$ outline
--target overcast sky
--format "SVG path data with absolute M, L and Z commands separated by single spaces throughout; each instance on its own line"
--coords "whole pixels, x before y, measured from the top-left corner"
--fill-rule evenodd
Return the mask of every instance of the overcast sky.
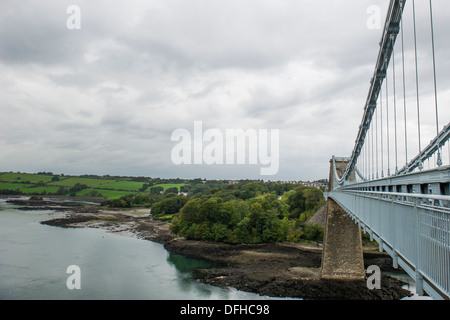
M 0 171 L 38 172 L 43 171 L 70 174 L 128 175 L 173 178 L 308 180 L 328 178 L 330 156 L 350 156 L 353 148 L 378 53 L 381 30 L 368 28 L 368 7 L 379 6 L 383 25 L 389 0 L 149 0 L 33 1 L 1 0 L 0 7 Z M 176 143 L 170 140 L 173 130 L 184 128 L 193 133 L 194 121 L 202 121 L 204 129 L 255 129 L 278 129 L 280 135 L 278 175 L 261 177 L 259 165 L 174 165 L 170 154 Z M 449 59 L 450 1 L 433 0 L 434 11 L 439 93 L 442 126 L 448 122 L 450 64 Z M 417 2 L 421 87 L 424 99 L 432 92 L 429 26 L 427 0 Z M 72 4 L 80 8 L 80 29 L 69 29 L 67 8 Z M 411 56 L 412 29 L 404 27 L 407 55 Z M 429 117 L 429 131 L 424 119 L 425 143 L 432 138 L 433 117 Z M 429 115 L 435 107 L 426 105 L 424 110 Z M 404 14 L 410 16 L 411 0 Z M 407 94 L 414 96 L 412 83 Z M 412 75 L 407 79 L 414 84 Z

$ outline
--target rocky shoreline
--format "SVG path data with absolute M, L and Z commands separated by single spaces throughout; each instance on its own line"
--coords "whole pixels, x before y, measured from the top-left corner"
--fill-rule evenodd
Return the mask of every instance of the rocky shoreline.
M 202 281 L 209 284 L 221 286 L 230 286 L 241 290 L 274 297 L 288 297 L 308 299 L 370 300 L 398 300 L 411 295 L 409 291 L 402 289 L 404 283 L 390 276 L 382 275 L 380 290 L 369 290 L 365 281 L 337 281 L 321 279 L 319 275 L 321 265 L 322 249 L 317 247 L 288 243 L 246 244 L 227 244 L 209 243 L 179 239 L 174 239 L 164 244 L 167 251 L 190 257 L 204 259 L 220 263 L 223 266 L 207 269 L 197 270 L 195 276 Z M 373 252 L 364 252 L 365 268 L 371 265 L 379 265 L 382 271 L 393 271 L 391 258 L 386 254 Z
M 402 288 L 405 283 L 386 275 L 381 276 L 381 289 L 369 290 L 365 281 L 340 281 L 324 280 L 319 277 L 322 254 L 322 248 L 318 246 L 289 243 L 239 244 L 213 243 L 181 239 L 170 233 L 168 223 L 152 219 L 148 209 L 111 210 L 97 206 L 81 205 L 69 201 L 63 203 L 58 201 L 46 200 L 33 201 L 22 199 L 7 200 L 19 206 L 23 210 L 37 209 L 54 210 L 59 216 L 41 223 L 47 225 L 68 228 L 97 228 L 160 243 L 171 253 L 216 262 L 213 268 L 195 270 L 194 275 L 198 280 L 211 285 L 233 287 L 240 290 L 257 293 L 261 295 L 275 297 L 288 297 L 308 299 L 373 300 L 397 300 L 413 295 L 409 291 Z M 364 252 L 365 267 L 376 264 L 383 271 L 394 271 L 391 258 L 386 253 Z

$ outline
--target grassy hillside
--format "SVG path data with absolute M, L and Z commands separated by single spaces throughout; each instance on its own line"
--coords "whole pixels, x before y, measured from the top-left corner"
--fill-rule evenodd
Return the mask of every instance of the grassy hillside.
M 74 176 L 56 175 L 49 173 L 38 173 L 40 174 L 24 173 L 5 172 L 0 174 L 0 194 L 49 195 L 92 197 L 110 199 L 116 199 L 128 195 L 134 195 L 145 192 L 149 192 L 151 188 L 157 187 L 161 187 L 165 190 L 175 187 L 180 191 L 180 187 L 186 185 L 186 183 L 174 183 L 170 180 L 164 181 L 164 179 L 154 179 L 142 177 L 139 179 L 131 177 L 88 176 Z M 137 179 L 142 181 L 132 181 Z
M 5 182 L 22 182 L 37 183 L 41 181 L 45 183 L 51 181 L 51 180 L 53 176 L 51 175 L 46 175 L 22 173 L 11 173 L 7 172 L 9 173 L 2 173 L 0 176 L 0 181 Z
M 101 185 L 110 183 L 112 181 L 99 178 L 94 178 L 72 177 L 67 177 L 65 178 L 59 178 L 60 180 L 59 181 L 49 182 L 49 184 L 57 186 L 61 186 L 72 187 L 78 183 L 81 184 L 86 185 L 89 187 L 96 187 Z M 1 175 L 0 178 L 1 180 Z

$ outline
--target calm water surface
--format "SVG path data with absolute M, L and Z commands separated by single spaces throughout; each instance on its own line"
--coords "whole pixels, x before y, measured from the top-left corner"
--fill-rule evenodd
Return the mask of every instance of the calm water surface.
M 269 299 L 260 295 L 239 291 L 232 288 L 221 288 L 200 283 L 192 277 L 192 271 L 196 268 L 209 266 L 207 262 L 169 253 L 159 244 L 149 241 L 141 240 L 107 232 L 103 230 L 86 228 L 68 229 L 43 225 L 39 222 L 50 219 L 56 214 L 49 211 L 21 211 L 14 205 L 6 203 L 6 199 L 0 199 L 0 299 L 134 299 L 171 300 L 218 299 Z M 68 290 L 66 282 L 71 275 L 65 272 L 70 265 L 79 265 L 81 272 L 81 289 Z M 408 289 L 415 293 L 414 281 L 405 274 L 403 281 L 409 282 Z M 415 295 L 412 299 L 430 299 Z
M 208 267 L 206 262 L 168 253 L 160 244 L 109 233 L 102 230 L 85 228 L 75 229 L 67 229 L 43 225 L 38 222 L 52 218 L 51 211 L 20 211 L 16 206 L 6 203 L 6 199 L 0 199 L 0 299 L 178 299 L 268 299 L 259 295 L 243 292 L 230 288 L 220 288 L 200 283 L 192 278 L 192 270 L 197 267 Z M 68 290 L 66 283 L 71 274 L 65 273 L 69 265 L 78 265 L 81 271 L 81 289 Z

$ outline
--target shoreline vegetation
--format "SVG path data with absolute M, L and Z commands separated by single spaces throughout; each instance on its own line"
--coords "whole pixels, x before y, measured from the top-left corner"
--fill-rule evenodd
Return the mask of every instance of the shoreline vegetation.
M 70 228 L 97 228 L 159 243 L 169 252 L 189 257 L 207 260 L 216 263 L 212 268 L 195 270 L 194 277 L 200 281 L 217 286 L 226 286 L 267 296 L 312 299 L 397 300 L 412 295 L 402 287 L 404 282 L 382 274 L 380 290 L 369 290 L 365 281 L 334 281 L 321 279 L 319 275 L 322 253 L 323 226 L 310 222 L 311 218 L 325 203 L 321 189 L 297 183 L 285 183 L 254 181 L 207 181 L 196 179 L 183 182 L 183 192 L 163 188 L 157 193 L 145 192 L 134 193 L 113 199 L 64 195 L 36 195 L 32 196 L 7 194 L 0 195 L 22 210 L 51 210 L 55 215 L 49 220 L 40 223 L 52 226 Z M 365 267 L 376 264 L 383 271 L 394 272 L 391 258 L 387 254 L 364 250 Z M 368 248 L 377 248 L 364 236 L 363 243 Z
M 153 219 L 171 222 L 171 232 L 188 239 L 230 243 L 256 243 L 289 241 L 294 242 L 305 240 L 320 241 L 323 236 L 323 228 L 316 224 L 307 222 L 315 211 L 325 203 L 322 190 L 314 186 L 324 187 L 327 181 L 317 181 L 313 183 L 293 182 L 265 182 L 261 180 L 217 180 L 195 179 L 190 180 L 137 177 L 84 176 L 73 176 L 55 175 L 50 172 L 42 172 L 37 174 L 11 173 L 0 173 L 0 194 L 27 196 L 33 194 L 32 198 L 53 197 L 62 196 L 80 200 L 88 198 L 92 201 L 101 203 L 102 207 L 113 209 L 118 208 L 151 208 Z M 124 195 L 119 197 L 103 197 L 105 190 L 113 186 L 116 192 L 128 192 Z M 55 188 L 57 183 L 60 187 L 56 193 L 43 191 L 42 194 L 29 192 L 38 188 Z

